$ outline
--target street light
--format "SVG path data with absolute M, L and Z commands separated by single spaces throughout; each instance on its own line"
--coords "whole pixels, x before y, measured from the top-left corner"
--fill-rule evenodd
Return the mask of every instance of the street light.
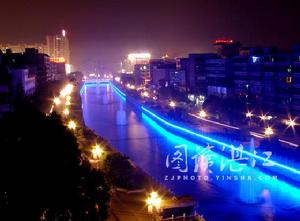
M 177 106 L 176 105 L 175 101 L 170 101 L 169 106 L 173 108 Z
M 68 108 L 66 108 L 63 110 L 63 114 L 67 116 L 68 116 L 70 112 Z
M 296 124 L 295 119 L 291 119 L 291 118 L 287 120 L 285 120 L 285 124 L 289 127 L 293 127 L 297 125 L 297 122 Z
M 253 113 L 249 111 L 246 113 L 246 117 L 249 118 L 251 118 L 253 115 Z
M 72 84 L 68 84 L 60 91 L 60 95 L 64 97 L 66 97 L 66 96 L 71 94 L 73 90 L 74 86 Z
M 158 196 L 157 192 L 151 192 L 150 195 L 151 196 L 146 199 L 146 202 L 148 206 L 148 212 L 151 213 L 153 212 L 153 208 L 155 208 L 157 212 L 159 212 L 161 205 L 161 201 L 162 201 L 160 197 Z
M 94 159 L 98 159 L 102 156 L 103 152 L 103 150 L 100 146 L 99 144 L 96 144 L 93 148 L 91 152 L 92 152 L 92 156 Z
M 61 100 L 57 97 L 56 96 L 53 100 L 54 104 L 57 105 L 61 104 Z
M 267 136 L 275 135 L 274 134 L 274 130 L 269 126 L 265 128 L 264 134 Z
M 76 121 L 71 120 L 67 123 L 69 124 L 67 125 L 69 129 L 74 130 L 75 130 L 77 126 L 75 122 Z
M 207 117 L 207 113 L 203 110 L 202 109 L 199 113 L 199 116 L 202 118 L 206 118 Z

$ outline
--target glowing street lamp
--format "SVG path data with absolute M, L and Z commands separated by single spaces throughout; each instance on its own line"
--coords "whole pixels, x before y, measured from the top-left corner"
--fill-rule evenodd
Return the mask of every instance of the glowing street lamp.
M 253 113 L 249 111 L 246 113 L 246 117 L 249 118 L 253 117 Z
M 101 145 L 96 144 L 93 148 L 91 152 L 92 152 L 92 156 L 94 159 L 98 159 L 102 156 L 103 152 L 103 149 L 99 146 Z
M 176 105 L 175 101 L 170 101 L 169 106 L 173 108 L 177 106 Z
M 207 117 L 207 113 L 203 110 L 202 109 L 199 113 L 199 116 L 202 118 L 206 118 Z
M 70 112 L 68 108 L 66 108 L 63 110 L 63 114 L 66 116 L 68 116 Z
M 274 130 L 269 126 L 265 128 L 264 134 L 267 136 L 275 135 L 274 134 Z
M 285 124 L 289 127 L 293 127 L 297 125 L 297 122 L 296 124 L 295 119 L 287 119 L 289 120 L 285 120 Z
M 75 122 L 72 120 L 71 119 L 68 123 L 68 125 L 67 125 L 69 129 L 74 130 L 75 130 L 77 126 Z
M 157 192 L 151 192 L 150 195 L 151 196 L 146 199 L 146 202 L 148 206 L 148 212 L 151 213 L 153 212 L 153 208 L 156 209 L 157 213 L 160 209 L 161 205 L 161 201 L 162 201 L 160 197 L 158 196 Z
M 114 78 L 116 82 L 120 82 L 121 80 L 121 78 L 120 77 L 116 77 Z
M 54 104 L 57 105 L 61 104 L 61 100 L 57 97 L 56 96 L 53 100 Z

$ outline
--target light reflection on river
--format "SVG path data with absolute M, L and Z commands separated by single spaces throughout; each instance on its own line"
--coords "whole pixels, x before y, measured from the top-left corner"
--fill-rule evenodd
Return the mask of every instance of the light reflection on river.
M 235 175 L 226 169 L 221 173 L 219 169 L 220 163 L 215 163 L 211 168 L 211 173 L 200 168 L 196 174 L 193 170 L 195 161 L 190 158 L 196 154 L 196 144 L 187 141 L 171 134 L 159 127 L 145 115 L 139 113 L 123 100 L 107 85 L 99 86 L 87 86 L 83 88 L 82 103 L 85 123 L 99 135 L 108 140 L 110 144 L 134 161 L 135 164 L 176 193 L 178 195 L 192 195 L 199 203 L 199 212 L 204 214 L 210 220 L 252 220 L 263 220 L 267 221 L 280 220 L 300 220 L 300 189 L 286 184 L 280 181 L 280 177 L 278 177 L 279 181 L 255 181 L 254 193 L 263 199 L 263 203 L 252 205 L 244 204 L 239 201 L 241 193 L 248 190 L 240 190 L 240 182 L 234 181 L 216 180 L 216 176 L 219 175 L 219 179 L 227 175 Z M 190 176 L 209 177 L 210 181 L 196 181 L 178 180 L 170 180 L 173 175 L 177 178 L 177 175 L 184 175 L 184 174 L 166 167 L 166 158 L 168 154 L 174 153 L 174 146 L 187 143 L 189 156 L 188 167 L 189 171 L 186 174 Z M 117 111 L 121 109 L 126 110 L 127 125 L 117 125 Z M 261 176 L 264 177 L 262 172 L 248 170 L 253 174 L 256 179 Z M 224 158 L 217 155 L 217 159 L 221 160 Z M 167 175 L 169 180 L 165 179 Z

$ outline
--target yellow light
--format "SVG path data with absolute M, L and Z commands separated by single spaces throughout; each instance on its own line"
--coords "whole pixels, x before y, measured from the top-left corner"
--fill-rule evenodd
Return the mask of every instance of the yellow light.
M 151 192 L 150 195 L 151 198 L 157 198 L 158 196 L 157 192 Z
M 149 97 L 149 92 L 145 91 L 142 93 L 143 98 L 144 97 Z
M 57 105 L 61 104 L 61 100 L 57 97 L 56 96 L 53 100 L 54 104 Z
M 66 116 L 70 114 L 68 113 L 70 113 L 68 108 L 65 108 L 63 111 L 64 115 L 66 115 Z
M 65 103 L 66 106 L 70 106 L 71 104 L 71 102 L 67 100 Z
M 287 119 L 289 120 L 285 120 L 285 124 L 290 127 L 293 127 L 297 125 L 297 122 L 296 124 L 295 119 Z
M 207 113 L 203 110 L 202 109 L 199 113 L 199 116 L 202 118 L 206 118 L 207 117 Z
M 264 133 L 267 137 L 268 136 L 274 135 L 274 130 L 270 127 L 266 127 Z
M 66 101 L 70 101 L 71 100 L 71 96 L 69 95 L 66 96 Z
M 174 101 L 170 101 L 169 106 L 173 108 L 177 105 L 176 104 Z
M 73 90 L 74 86 L 72 84 L 68 84 L 60 91 L 60 95 L 63 97 L 65 97 L 71 94 Z
M 247 112 L 246 115 L 247 118 L 249 118 L 253 117 L 253 113 L 251 112 Z
M 150 195 L 151 196 L 146 199 L 146 202 L 148 206 L 148 211 L 151 212 L 152 212 L 152 207 L 153 207 L 158 211 L 160 209 L 162 200 L 161 199 L 158 195 L 157 192 L 151 192 Z
M 71 119 L 68 123 L 68 128 L 72 130 L 75 130 L 77 126 L 75 122 L 72 120 Z
M 51 62 L 58 63 L 64 63 L 65 62 L 65 58 L 63 57 L 51 57 L 50 60 Z
M 94 159 L 98 159 L 102 156 L 103 152 L 103 150 L 100 146 L 100 145 L 97 144 L 93 147 L 92 152 L 92 156 Z

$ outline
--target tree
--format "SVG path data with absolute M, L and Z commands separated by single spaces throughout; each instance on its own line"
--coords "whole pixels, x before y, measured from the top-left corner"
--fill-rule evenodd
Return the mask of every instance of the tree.
M 145 183 L 144 177 L 143 177 L 141 173 L 140 175 L 137 169 L 133 167 L 131 163 L 129 162 L 128 157 L 126 157 L 119 153 L 113 153 L 109 155 L 105 158 L 104 165 L 104 171 L 106 174 L 111 184 L 117 187 L 129 189 L 132 189 L 143 188 Z
M 31 106 L 26 105 L 21 107 L 13 113 L 9 113 L 0 121 L 0 144 L 1 180 L 3 180 L 0 191 L 0 196 L 5 196 L 10 194 L 10 207 L 12 211 L 10 219 L 15 220 L 54 220 L 58 218 L 64 219 L 71 218 L 71 220 L 103 220 L 107 214 L 108 188 L 103 178 L 102 174 L 96 174 L 88 168 L 83 168 L 80 162 L 80 152 L 78 148 L 76 137 L 63 125 L 59 115 L 54 113 L 50 116 L 46 116 Z M 86 214 L 86 211 L 92 211 L 95 207 L 92 203 L 97 200 L 102 203 L 93 217 L 88 219 L 81 219 L 82 214 Z M 81 195 L 82 191 L 95 194 L 89 205 L 85 205 L 86 200 Z M 4 206 L 6 201 L 2 201 L 0 204 L 4 212 L 6 211 Z M 99 185 L 103 188 L 98 191 Z

